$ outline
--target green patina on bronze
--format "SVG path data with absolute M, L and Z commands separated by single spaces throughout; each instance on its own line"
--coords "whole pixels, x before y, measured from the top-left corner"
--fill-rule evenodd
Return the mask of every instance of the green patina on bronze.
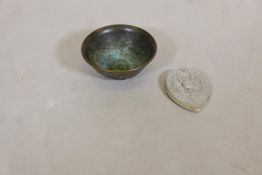
M 152 36 L 148 33 L 142 29 L 133 26 L 125 25 L 112 25 L 97 30 L 88 36 L 83 43 L 82 48 L 82 52 L 83 56 L 87 62 L 93 66 L 96 70 L 106 76 L 117 79 L 124 79 L 129 78 L 135 75 L 142 70 L 145 65 L 151 61 L 154 56 L 156 52 L 156 44 Z

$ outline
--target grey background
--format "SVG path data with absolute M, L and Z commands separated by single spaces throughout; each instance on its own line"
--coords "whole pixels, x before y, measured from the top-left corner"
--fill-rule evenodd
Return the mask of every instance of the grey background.
M 106 175 L 214 175 L 262 175 L 262 119 L 261 115 L 262 81 L 262 34 L 262 0 L 158 0 L 131 0 L 127 1 L 115 0 L 106 1 L 98 0 L 93 1 L 87 0 L 61 1 L 57 0 L 0 0 L 0 156 L 0 175 L 81 175 L 85 174 Z M 156 38 L 159 48 L 157 55 L 144 71 L 134 78 L 126 81 L 108 80 L 96 73 L 81 57 L 80 50 L 81 42 L 87 34 L 98 27 L 117 23 L 133 24 L 146 29 Z M 191 67 L 200 69 L 209 74 L 213 87 L 213 94 L 207 107 L 200 113 L 194 114 L 180 108 L 167 98 L 161 90 L 161 84 L 166 70 L 181 68 L 182 67 Z

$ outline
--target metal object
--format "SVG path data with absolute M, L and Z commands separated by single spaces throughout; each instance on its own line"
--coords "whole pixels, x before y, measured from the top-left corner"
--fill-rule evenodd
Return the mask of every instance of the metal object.
M 155 40 L 149 33 L 142 29 L 134 26 L 126 25 L 111 25 L 98 29 L 90 34 L 84 41 L 81 49 L 82 55 L 86 62 L 88 63 L 100 73 L 108 77 L 115 79 L 125 79 L 133 77 L 137 74 L 153 59 L 155 55 L 157 50 L 157 46 Z
M 206 104 L 210 97 L 211 93 L 211 87 L 210 82 L 206 74 L 200 70 L 194 69 L 183 68 L 178 70 L 170 71 L 168 72 L 165 84 L 167 93 L 172 100 L 177 104 L 182 107 L 188 110 L 193 112 L 197 112 L 201 110 Z

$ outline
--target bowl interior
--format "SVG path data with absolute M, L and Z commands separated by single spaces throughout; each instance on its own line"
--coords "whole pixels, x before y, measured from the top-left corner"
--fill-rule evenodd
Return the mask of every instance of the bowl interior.
M 156 45 L 154 40 L 150 34 L 139 28 L 134 27 L 130 26 L 121 25 L 119 26 L 111 26 L 103 28 L 94 32 L 87 37 L 83 44 L 82 51 L 85 58 L 88 62 L 97 67 L 104 70 L 121 71 L 129 70 L 137 68 L 144 65 L 151 60 L 154 55 L 156 51 Z

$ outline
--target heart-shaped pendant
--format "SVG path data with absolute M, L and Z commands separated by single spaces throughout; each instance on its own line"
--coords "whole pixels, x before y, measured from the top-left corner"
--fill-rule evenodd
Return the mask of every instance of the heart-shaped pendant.
M 203 72 L 199 70 L 195 69 L 181 68 L 181 69 L 169 71 L 166 78 L 166 90 L 168 95 L 175 103 L 184 108 L 188 110 L 193 112 L 197 112 L 199 111 L 205 106 L 209 99 L 211 94 L 211 85 L 209 80 L 206 74 Z

